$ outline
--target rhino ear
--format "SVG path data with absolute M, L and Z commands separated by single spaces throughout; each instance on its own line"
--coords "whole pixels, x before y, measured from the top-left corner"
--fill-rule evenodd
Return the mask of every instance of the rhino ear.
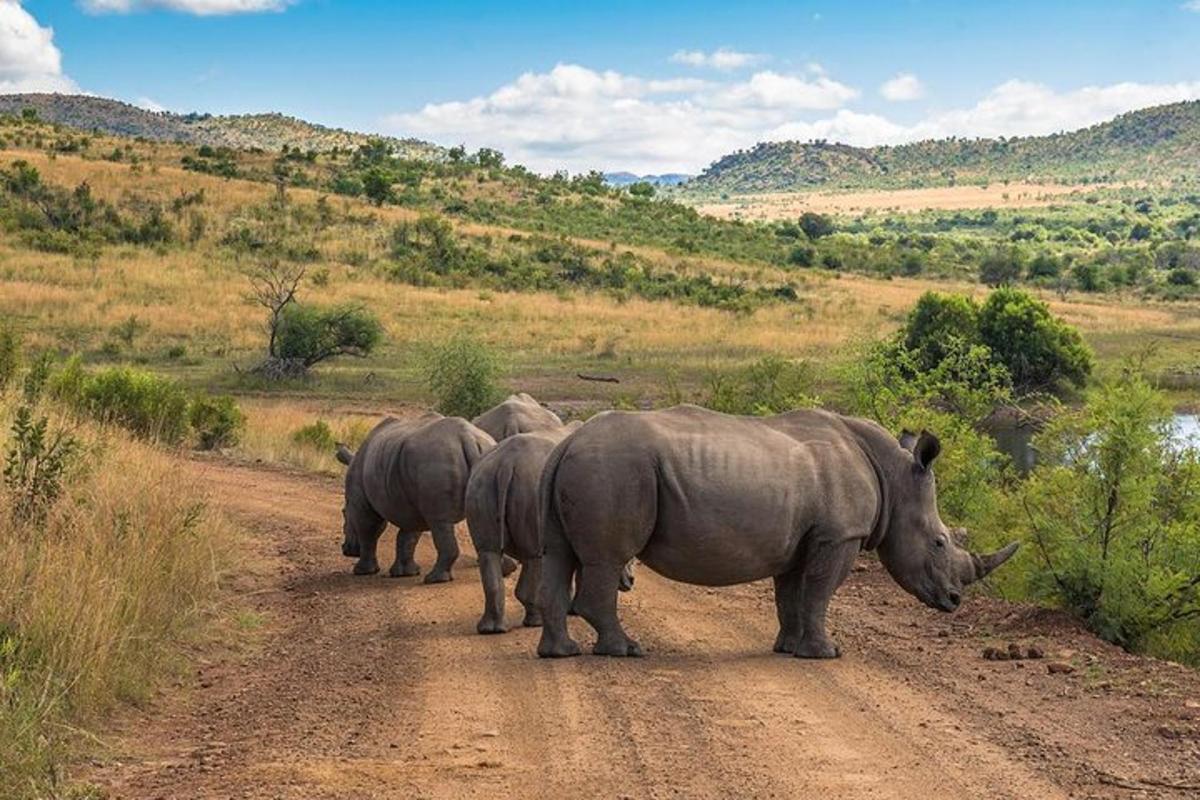
M 917 435 L 909 430 L 903 429 L 898 439 L 900 447 L 911 452 L 913 449 L 917 441 Z
M 940 453 L 941 447 L 938 437 L 924 429 L 917 440 L 913 449 L 914 459 L 921 468 L 927 470 Z

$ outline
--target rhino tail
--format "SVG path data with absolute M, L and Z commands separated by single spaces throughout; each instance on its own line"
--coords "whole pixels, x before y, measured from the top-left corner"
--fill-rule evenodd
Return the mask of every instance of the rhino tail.
M 349 466 L 353 460 L 355 454 L 346 444 L 338 442 L 336 445 L 335 455 L 338 461 L 344 465 Z

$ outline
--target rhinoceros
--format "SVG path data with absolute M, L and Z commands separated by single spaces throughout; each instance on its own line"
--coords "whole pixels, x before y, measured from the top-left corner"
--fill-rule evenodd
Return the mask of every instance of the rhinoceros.
M 480 573 L 485 599 L 484 612 L 476 628 L 480 634 L 506 633 L 505 612 L 505 588 L 502 578 L 511 572 L 506 555 L 520 561 L 521 571 L 514 594 L 525 609 L 523 626 L 534 627 L 541 626 L 541 615 L 537 605 L 537 594 L 540 582 L 542 547 L 540 527 L 539 479 L 546 460 L 556 445 L 583 423 L 575 421 L 557 429 L 518 434 L 500 442 L 480 460 L 473 470 L 468 484 L 465 508 L 469 531 L 478 556 Z M 634 583 L 631 563 L 624 567 L 618 589 L 629 591 Z
M 500 404 L 476 417 L 472 423 L 489 434 L 498 442 L 513 435 L 537 431 L 560 429 L 564 424 L 556 414 L 540 405 L 531 395 L 522 392 L 510 396 Z
M 379 572 L 376 553 L 378 539 L 389 522 L 397 527 L 396 558 L 388 573 L 394 577 L 417 575 L 420 571 L 412 556 L 421 532 L 431 530 L 437 551 L 437 563 L 424 579 L 425 584 L 452 580 L 451 568 L 459 554 L 454 525 L 464 518 L 464 500 L 471 469 L 495 444 L 493 438 L 467 421 L 430 412 L 415 419 L 386 418 L 371 431 L 355 454 L 342 445 L 338 450 L 338 459 L 346 464 L 343 555 L 359 558 L 352 571 L 359 576 Z
M 959 607 L 964 586 L 985 576 L 1011 556 L 1017 543 L 983 557 L 960 548 L 938 514 L 932 464 L 941 449 L 937 438 L 928 432 L 898 440 L 874 422 L 817 410 L 801 410 L 763 419 L 731 416 L 688 405 L 665 410 L 641 413 L 609 412 L 599 415 L 557 446 L 548 459 L 540 483 L 544 553 L 540 604 L 545 623 L 537 654 L 546 658 L 577 655 L 581 648 L 568 635 L 566 624 L 572 573 L 582 565 L 575 605 L 599 636 L 593 653 L 617 656 L 641 656 L 640 646 L 624 632 L 616 612 L 616 592 L 623 565 L 634 555 L 651 569 L 673 580 L 712 587 L 773 578 L 779 630 L 773 650 L 806 658 L 834 658 L 841 654 L 826 632 L 826 608 L 860 550 L 874 550 L 896 583 L 927 605 L 949 612 Z

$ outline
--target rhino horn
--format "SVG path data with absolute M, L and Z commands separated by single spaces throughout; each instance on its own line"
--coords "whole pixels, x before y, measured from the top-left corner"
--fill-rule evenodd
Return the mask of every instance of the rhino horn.
M 973 573 L 967 583 L 982 579 L 1009 559 L 1019 548 L 1019 542 L 1013 542 L 999 550 L 986 555 L 970 554 L 973 566 Z
M 350 450 L 346 444 L 342 443 L 337 443 L 336 450 L 336 457 L 339 462 L 345 465 L 349 466 L 354 458 L 354 452 Z

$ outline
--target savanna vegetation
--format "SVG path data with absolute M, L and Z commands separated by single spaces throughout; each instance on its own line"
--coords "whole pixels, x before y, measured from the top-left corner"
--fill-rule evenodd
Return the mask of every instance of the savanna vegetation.
M 769 223 L 712 220 L 644 183 L 613 189 L 598 175 L 541 177 L 506 163 L 498 151 L 453 149 L 416 159 L 382 139 L 322 151 L 177 144 L 86 134 L 23 115 L 0 119 L 0 420 L 6 457 L 0 586 L 0 693 L 0 779 L 34 797 L 56 781 L 69 732 L 124 700 L 138 700 L 172 659 L 175 644 L 212 613 L 234 532 L 168 470 L 178 448 L 221 449 L 229 455 L 333 472 L 333 442 L 358 445 L 380 414 L 407 402 L 471 417 L 513 388 L 559 403 L 567 417 L 613 406 L 642 408 L 688 401 L 733 413 L 766 414 L 814 404 L 872 417 L 894 430 L 930 428 L 943 439 L 938 472 L 943 515 L 986 547 L 1015 530 L 1025 543 L 1015 567 L 996 574 L 994 591 L 1066 608 L 1111 642 L 1195 663 L 1200 656 L 1195 455 L 1169 436 L 1168 411 L 1194 401 L 1200 319 L 1192 242 L 1199 203 L 1177 184 L 1099 189 L 1082 203 L 1031 210 L 833 216 L 812 212 Z M 1015 471 L 982 425 L 998 409 L 1050 418 L 1038 441 L 1039 462 L 1028 476 Z M 131 536 L 139 538 L 137 557 L 115 557 Z M 101 558 L 71 559 L 63 541 Z

